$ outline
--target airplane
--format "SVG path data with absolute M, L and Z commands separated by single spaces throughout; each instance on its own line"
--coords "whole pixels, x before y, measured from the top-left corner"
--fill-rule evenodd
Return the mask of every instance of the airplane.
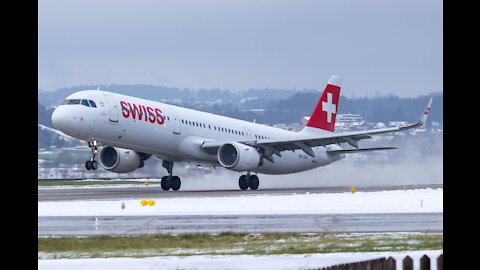
M 370 151 L 397 149 L 393 147 L 360 148 L 358 144 L 359 140 L 370 139 L 374 135 L 417 128 L 424 124 L 429 113 L 432 101 L 431 97 L 418 123 L 401 126 L 369 130 L 334 133 L 334 129 L 339 102 L 342 78 L 334 75 L 329 80 L 305 127 L 301 131 L 296 132 L 191 109 L 101 90 L 85 90 L 71 94 L 52 113 L 52 123 L 59 130 L 68 135 L 87 142 L 93 157 L 85 162 L 86 170 L 95 170 L 99 167 L 95 158 L 98 153 L 101 166 L 106 170 L 118 173 L 125 173 L 133 171 L 144 166 L 144 161 L 153 156 L 159 157 L 168 174 L 162 177 L 160 183 L 163 190 L 179 190 L 181 186 L 181 178 L 172 174 L 174 162 L 188 162 L 205 166 L 220 167 L 239 172 L 246 172 L 239 177 L 238 183 L 241 190 L 257 190 L 259 186 L 258 174 L 292 174 L 328 165 L 344 158 L 348 154 Z M 350 147 L 341 148 L 342 143 Z

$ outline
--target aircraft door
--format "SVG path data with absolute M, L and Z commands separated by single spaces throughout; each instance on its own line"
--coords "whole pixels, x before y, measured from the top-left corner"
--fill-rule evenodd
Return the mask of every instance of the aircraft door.
M 181 121 L 178 113 L 175 109 L 171 108 L 170 111 L 172 112 L 173 132 L 175 134 L 180 134 L 181 132 Z
M 109 122 L 118 123 L 118 115 L 119 113 L 118 106 L 114 98 L 111 96 L 107 94 L 103 95 L 106 97 L 110 110 Z

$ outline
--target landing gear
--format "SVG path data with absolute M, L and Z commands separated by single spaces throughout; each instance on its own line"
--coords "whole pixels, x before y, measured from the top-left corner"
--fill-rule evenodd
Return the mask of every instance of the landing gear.
M 96 170 L 98 168 L 98 164 L 97 161 L 93 160 L 87 160 L 85 164 L 85 168 L 88 170 Z
M 98 144 L 96 140 L 90 140 L 92 141 L 88 141 L 88 145 L 91 149 L 92 156 L 91 160 L 86 161 L 85 166 L 86 169 L 89 170 L 96 170 L 98 167 L 97 161 L 95 161 L 95 157 L 97 153 L 97 144 Z
M 163 160 L 162 165 L 165 169 L 166 168 L 169 175 L 167 176 L 162 177 L 161 182 L 161 186 L 163 190 L 167 191 L 171 189 L 175 191 L 179 190 L 181 186 L 181 181 L 179 177 L 178 176 L 174 176 L 172 175 L 173 167 L 174 162 Z
M 171 183 L 171 189 L 175 191 L 178 191 L 180 189 L 181 185 L 181 181 L 179 177 L 177 176 L 173 176 L 170 181 Z
M 171 188 L 169 176 L 164 176 L 163 178 L 162 176 L 161 183 L 161 187 L 164 191 L 168 191 Z
M 246 175 L 242 175 L 241 177 L 240 175 L 239 182 L 239 186 L 241 190 L 247 190 L 249 186 L 249 185 Z
M 254 175 L 251 175 L 248 173 L 245 175 L 240 176 L 239 181 L 239 186 L 241 190 L 246 190 L 249 188 L 252 190 L 257 190 L 259 186 L 259 180 L 258 176 Z
M 259 180 L 258 176 L 254 175 L 251 175 L 249 181 L 249 186 L 251 190 L 257 190 L 259 186 Z

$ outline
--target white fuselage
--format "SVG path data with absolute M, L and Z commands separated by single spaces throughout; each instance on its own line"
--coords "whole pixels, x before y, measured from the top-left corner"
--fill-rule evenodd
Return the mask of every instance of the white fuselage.
M 216 153 L 207 153 L 201 147 L 202 143 L 206 141 L 229 142 L 254 141 L 262 139 L 283 139 L 300 137 L 299 133 L 227 117 L 134 97 L 98 90 L 88 90 L 73 93 L 66 99 L 87 99 L 92 100 L 96 103 L 96 107 L 89 107 L 81 105 L 61 105 L 54 112 L 52 119 L 56 127 L 65 133 L 76 138 L 86 141 L 94 139 L 104 145 L 129 149 L 139 152 L 155 155 L 164 160 L 190 162 L 203 165 L 220 166 Z M 326 147 L 330 149 L 342 149 L 337 145 L 329 145 L 325 147 L 313 147 L 315 157 L 311 157 L 301 150 L 289 151 L 283 151 L 280 157 L 274 155 L 274 163 L 264 159 L 263 165 L 257 168 L 255 172 L 267 174 L 285 174 L 299 172 L 330 164 L 345 157 L 343 154 L 332 156 L 327 154 Z

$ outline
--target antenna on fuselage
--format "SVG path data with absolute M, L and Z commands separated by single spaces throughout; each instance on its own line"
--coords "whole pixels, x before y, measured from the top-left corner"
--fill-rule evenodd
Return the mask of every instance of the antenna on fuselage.
M 256 123 L 256 117 L 253 121 L 253 123 Z
M 102 90 L 100 88 L 102 87 L 99 85 L 96 90 Z

